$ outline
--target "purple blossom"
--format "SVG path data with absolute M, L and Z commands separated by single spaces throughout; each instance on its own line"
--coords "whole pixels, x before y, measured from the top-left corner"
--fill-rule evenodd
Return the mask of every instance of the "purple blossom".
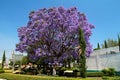
M 18 35 L 20 42 L 17 44 L 16 49 L 18 51 L 23 52 L 27 52 L 30 59 L 37 60 L 41 58 L 46 57 L 45 62 L 53 62 L 51 63 L 57 62 L 61 62 L 68 58 L 71 56 L 75 59 L 79 58 L 78 57 L 78 50 L 75 49 L 75 47 L 79 45 L 78 42 L 78 32 L 80 28 L 82 29 L 84 33 L 84 37 L 86 42 L 86 56 L 90 56 L 90 55 L 92 51 L 92 47 L 89 41 L 90 37 L 91 33 L 92 35 L 92 30 L 94 27 L 92 24 L 88 23 L 86 16 L 82 13 L 78 11 L 76 7 L 66 9 L 63 7 L 52 7 L 54 8 L 46 9 L 46 8 L 35 11 L 30 13 L 29 16 L 29 20 L 27 26 L 21 27 L 18 30 Z

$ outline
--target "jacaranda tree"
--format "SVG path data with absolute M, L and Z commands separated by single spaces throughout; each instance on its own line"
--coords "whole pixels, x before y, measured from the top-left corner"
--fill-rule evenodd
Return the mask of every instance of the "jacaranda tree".
M 18 34 L 20 42 L 16 45 L 16 50 L 22 52 L 22 53 L 24 52 L 28 53 L 29 58 L 35 61 L 39 59 L 45 60 L 43 61 L 46 62 L 52 62 L 50 63 L 57 62 L 61 62 L 71 57 L 75 59 L 79 58 L 78 57 L 78 52 L 75 47 L 77 47 L 79 44 L 78 36 L 79 34 L 79 30 L 82 29 L 84 33 L 84 36 L 86 44 L 86 48 L 85 52 L 86 56 L 89 56 L 92 50 L 92 47 L 89 41 L 89 38 L 91 34 L 91 29 L 95 27 L 91 24 L 89 24 L 85 15 L 77 10 L 76 7 L 70 8 L 71 9 L 66 9 L 62 7 L 54 7 L 52 8 L 46 9 L 46 8 L 35 11 L 32 11 L 29 15 L 29 20 L 26 26 L 20 27 L 18 30 Z

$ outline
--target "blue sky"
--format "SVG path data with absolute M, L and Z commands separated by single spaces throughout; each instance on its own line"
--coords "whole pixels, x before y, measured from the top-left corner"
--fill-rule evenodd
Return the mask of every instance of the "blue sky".
M 117 39 L 117 34 L 120 33 L 120 0 L 0 0 L 0 58 L 2 57 L 3 51 L 4 50 L 6 50 L 6 54 L 10 59 L 10 55 L 15 48 L 15 44 L 19 42 L 18 37 L 17 28 L 18 28 L 22 26 L 26 25 L 26 24 L 28 20 L 28 15 L 30 11 L 37 10 L 41 8 L 46 8 L 63 6 L 66 8 L 68 8 L 76 6 L 80 12 L 81 12 L 85 13 L 88 19 L 88 21 L 94 25 L 95 25 L 95 29 L 93 29 L 93 33 L 91 37 L 90 41 L 94 49 L 99 41 L 100 44 L 104 42 L 104 40 L 109 39 L 107 38 Z

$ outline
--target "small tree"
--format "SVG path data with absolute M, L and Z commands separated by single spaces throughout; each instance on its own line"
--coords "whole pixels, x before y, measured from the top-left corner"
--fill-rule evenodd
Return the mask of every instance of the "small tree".
M 2 59 L 2 68 L 4 68 L 4 64 L 6 60 L 5 51 L 4 51 Z
M 100 49 L 100 46 L 98 42 L 97 48 Z
M 104 42 L 105 48 L 109 48 L 108 47 L 106 40 Z
M 97 48 L 94 48 L 94 50 L 99 50 L 100 48 L 99 42 L 97 45 Z
M 24 56 L 21 61 L 22 64 L 28 64 L 29 62 L 28 56 Z
M 86 76 L 86 57 L 85 57 L 86 43 L 84 37 L 84 35 L 82 29 L 80 29 L 79 32 L 79 43 L 81 51 L 80 49 L 79 53 L 80 57 L 80 62 L 81 66 L 80 64 L 81 70 L 81 77 L 85 78 Z
M 13 66 L 13 61 L 10 61 L 9 65 L 12 66 Z

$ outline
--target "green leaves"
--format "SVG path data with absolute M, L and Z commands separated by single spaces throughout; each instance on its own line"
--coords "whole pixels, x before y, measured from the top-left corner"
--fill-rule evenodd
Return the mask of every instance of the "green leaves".
M 4 64 L 6 60 L 5 51 L 4 51 L 2 59 L 2 68 L 4 68 Z
M 79 52 L 80 56 L 79 55 L 80 59 L 80 62 L 81 66 L 80 64 L 81 72 L 81 77 L 85 78 L 86 76 L 86 59 L 85 55 L 86 47 L 86 43 L 84 38 L 84 34 L 81 28 L 79 31 L 79 43 L 81 51 Z M 80 54 L 80 52 L 81 52 L 81 53 Z
M 108 47 L 106 40 L 104 42 L 105 48 L 109 48 Z

